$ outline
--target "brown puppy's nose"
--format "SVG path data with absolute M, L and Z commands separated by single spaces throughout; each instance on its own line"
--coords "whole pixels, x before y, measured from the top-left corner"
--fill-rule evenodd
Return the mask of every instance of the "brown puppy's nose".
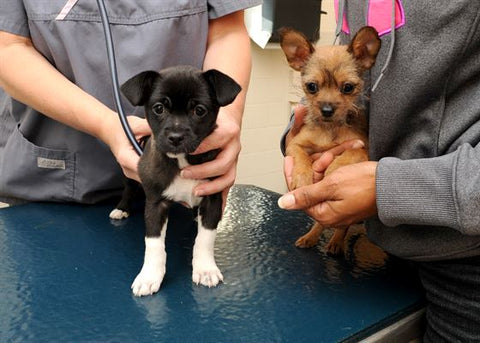
M 335 110 L 333 106 L 330 104 L 325 104 L 321 106 L 321 111 L 322 115 L 326 118 L 329 118 L 333 116 Z

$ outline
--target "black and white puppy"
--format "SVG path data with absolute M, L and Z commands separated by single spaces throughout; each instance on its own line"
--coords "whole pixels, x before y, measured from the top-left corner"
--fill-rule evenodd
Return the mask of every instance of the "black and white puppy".
M 146 198 L 145 211 L 146 234 L 145 239 L 145 254 L 143 267 L 131 286 L 134 294 L 138 297 L 158 292 L 166 271 L 166 262 L 165 239 L 168 217 L 168 212 L 172 202 L 182 202 L 194 210 L 198 223 L 198 231 L 193 248 L 192 279 L 194 283 L 211 287 L 223 280 L 223 276 L 217 266 L 214 257 L 214 244 L 217 226 L 222 216 L 222 198 L 220 193 L 202 197 L 193 196 L 193 187 L 206 180 L 184 179 L 180 177 L 180 170 L 188 165 L 198 164 L 212 160 L 218 155 L 219 149 L 198 155 L 190 155 L 208 135 L 214 131 L 219 108 L 232 103 L 241 90 L 240 86 L 228 76 L 216 70 L 203 71 L 189 66 L 167 68 L 159 72 L 149 71 L 143 72 L 128 80 L 121 88 L 124 95 L 134 106 L 144 106 L 146 118 L 152 130 L 152 136 L 146 143 L 138 168 Z

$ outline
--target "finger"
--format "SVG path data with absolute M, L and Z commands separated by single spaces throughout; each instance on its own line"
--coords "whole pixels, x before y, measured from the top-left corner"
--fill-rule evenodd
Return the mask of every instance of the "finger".
M 287 186 L 290 191 L 292 188 L 291 186 L 293 178 L 293 172 L 294 160 L 292 156 L 286 156 L 284 159 L 284 175 Z
M 210 178 L 215 177 L 222 175 L 227 172 L 231 165 L 231 163 L 227 164 L 223 162 L 223 159 L 217 158 L 217 159 L 197 165 L 192 165 L 185 168 L 180 172 L 180 177 L 187 179 L 194 179 L 198 180 Z
M 231 188 L 232 187 L 226 187 L 222 192 L 222 213 L 224 213 L 227 202 L 229 192 Z
M 341 154 L 345 151 L 351 149 L 357 149 L 364 148 L 365 146 L 364 142 L 361 140 L 357 139 L 353 139 L 344 142 L 341 144 L 329 150 L 334 156 L 337 156 Z
M 293 134 L 294 135 L 298 133 L 303 125 L 304 125 L 304 118 L 307 112 L 307 108 L 303 105 L 298 105 L 294 110 L 294 123 L 291 130 Z
M 328 151 L 324 153 L 318 158 L 313 162 L 312 167 L 315 173 L 324 175 L 323 174 L 325 170 L 326 170 L 333 160 L 335 156 L 329 151 Z
M 320 181 L 324 178 L 324 172 L 318 172 L 315 170 L 313 170 L 313 183 L 316 183 Z
M 230 169 L 235 167 L 237 162 L 238 156 L 241 149 L 241 145 L 239 141 L 233 139 L 228 145 L 224 146 L 217 156 L 214 160 L 197 165 L 192 165 L 188 166 L 181 171 L 181 176 L 185 178 L 196 179 L 203 179 L 220 176 L 226 173 Z
M 224 121 L 208 136 L 203 140 L 199 146 L 192 154 L 199 154 L 216 149 L 221 148 L 225 146 L 230 144 L 230 142 L 234 140 L 238 140 L 238 145 L 240 138 L 240 129 L 239 125 L 235 122 L 231 121 L 226 122 Z
M 122 170 L 125 176 L 131 179 L 133 179 L 139 182 L 141 181 L 138 174 L 138 164 L 139 158 L 137 154 L 135 152 L 131 151 L 123 157 L 121 157 L 121 161 L 119 160 L 120 165 L 121 163 Z
M 341 225 L 340 218 L 336 212 L 332 210 L 332 208 L 328 202 L 322 202 L 314 206 L 305 210 L 306 214 L 313 218 L 320 224 L 326 226 Z
M 207 152 L 216 149 L 220 148 L 225 145 L 226 145 L 228 141 L 230 138 L 216 131 L 215 130 L 212 134 L 206 137 L 192 154 L 199 154 Z
M 306 209 L 313 206 L 328 200 L 332 200 L 331 194 L 325 186 L 323 181 L 310 185 L 301 187 L 297 189 L 286 194 L 279 198 L 278 203 L 280 208 L 289 210 Z
M 213 194 L 221 192 L 229 188 L 233 185 L 235 180 L 236 172 L 235 168 L 232 168 L 225 174 L 221 176 L 210 181 L 205 182 L 195 187 L 194 192 L 194 196 L 204 196 Z
M 128 122 L 137 139 L 147 136 L 151 135 L 151 129 L 146 120 L 146 119 L 141 118 L 134 116 L 129 116 L 128 118 Z
M 221 176 L 227 172 L 233 167 L 235 167 L 240 150 L 240 146 L 234 145 L 230 145 L 225 148 L 227 150 L 222 150 L 214 160 L 200 164 L 196 165 L 192 165 L 188 166 L 181 170 L 180 174 L 182 178 L 193 179 L 204 179 Z
M 335 157 L 340 155 L 347 150 L 364 148 L 365 144 L 361 140 L 355 139 L 346 141 L 341 144 L 330 149 L 323 153 L 318 157 L 313 157 L 314 161 L 312 167 L 316 173 L 323 173 L 328 167 Z

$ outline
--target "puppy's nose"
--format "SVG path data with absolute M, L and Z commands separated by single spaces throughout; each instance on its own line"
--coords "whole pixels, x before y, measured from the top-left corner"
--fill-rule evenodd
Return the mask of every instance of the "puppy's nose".
M 184 139 L 184 135 L 180 133 L 170 133 L 168 137 L 168 141 L 169 141 L 171 145 L 175 146 L 179 146 L 183 141 Z
M 329 118 L 333 116 L 335 110 L 332 105 L 328 104 L 325 104 L 321 106 L 321 112 L 324 117 Z

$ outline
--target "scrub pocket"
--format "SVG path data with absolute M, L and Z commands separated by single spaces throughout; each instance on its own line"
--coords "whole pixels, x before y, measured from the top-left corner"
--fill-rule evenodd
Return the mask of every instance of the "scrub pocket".
M 37 146 L 33 144 L 25 138 L 17 127 L 10 136 L 3 152 L 3 162 L 0 166 L 0 185 L 1 193 L 6 196 L 11 197 L 34 201 L 42 200 L 59 201 L 72 201 L 74 193 L 75 154 L 67 151 L 49 149 Z

